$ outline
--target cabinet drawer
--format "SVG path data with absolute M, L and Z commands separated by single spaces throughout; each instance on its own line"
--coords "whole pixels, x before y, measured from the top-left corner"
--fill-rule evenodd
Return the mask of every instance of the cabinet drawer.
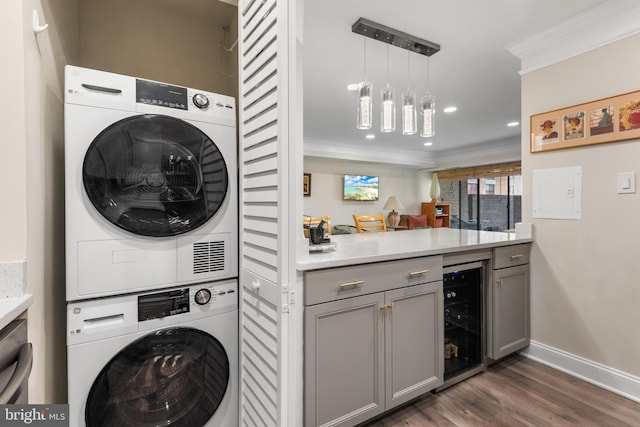
M 434 256 L 365 264 L 321 270 L 309 271 L 304 273 L 305 299 L 305 305 L 310 305 L 362 295 L 413 285 L 442 280 L 442 255 Z
M 498 269 L 527 264 L 529 263 L 530 244 L 520 244 L 518 245 L 514 245 L 495 248 L 494 253 L 493 268 Z

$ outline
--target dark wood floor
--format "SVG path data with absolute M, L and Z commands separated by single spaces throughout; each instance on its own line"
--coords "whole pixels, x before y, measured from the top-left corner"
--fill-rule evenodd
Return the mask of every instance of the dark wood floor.
M 516 355 L 491 366 L 487 371 L 455 385 L 435 395 L 430 394 L 369 423 L 365 427 L 436 426 L 593 426 L 601 427 L 640 426 L 640 404 L 560 372 L 522 356 Z

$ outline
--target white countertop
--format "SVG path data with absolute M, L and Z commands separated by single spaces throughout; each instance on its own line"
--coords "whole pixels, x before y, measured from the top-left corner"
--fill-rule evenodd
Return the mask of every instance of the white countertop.
M 434 228 L 405 231 L 338 235 L 329 236 L 332 242 L 336 243 L 336 248 L 318 252 L 309 252 L 307 241 L 303 241 L 298 249 L 301 254 L 298 258 L 296 265 L 298 270 L 302 271 L 359 264 L 465 251 L 532 242 L 533 238 L 517 238 L 514 233 L 465 230 L 446 228 Z
M 33 303 L 33 296 L 30 294 L 25 294 L 21 296 L 4 298 L 0 298 L 0 329 L 4 328 L 8 324 L 15 319 Z

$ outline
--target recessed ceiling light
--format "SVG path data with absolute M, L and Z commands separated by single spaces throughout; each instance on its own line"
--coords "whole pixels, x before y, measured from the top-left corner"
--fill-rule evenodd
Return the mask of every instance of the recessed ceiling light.
M 375 134 L 367 134 L 366 137 L 366 139 L 373 139 L 375 138 Z
M 518 126 L 520 123 L 516 121 L 511 122 L 507 123 L 507 126 L 510 127 Z
M 430 146 L 434 143 L 432 142 L 426 142 L 425 141 L 424 146 Z
M 451 113 L 457 111 L 457 107 L 453 106 L 449 106 L 451 107 L 447 107 L 442 110 L 446 113 Z
M 348 85 L 347 88 L 350 91 L 355 91 L 359 89 L 359 83 L 352 83 Z

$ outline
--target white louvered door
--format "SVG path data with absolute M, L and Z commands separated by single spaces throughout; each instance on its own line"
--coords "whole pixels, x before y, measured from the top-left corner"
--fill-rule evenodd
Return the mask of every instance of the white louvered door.
M 239 108 L 240 246 L 240 422 L 241 426 L 278 427 L 299 426 L 301 393 L 294 391 L 300 385 L 291 379 L 301 377 L 301 351 L 290 351 L 290 335 L 298 333 L 301 310 L 296 302 L 296 290 L 301 286 L 295 268 L 295 236 L 290 231 L 299 223 L 289 218 L 300 218 L 301 205 L 302 166 L 301 127 L 290 123 L 301 123 L 301 100 L 292 99 L 297 87 L 295 52 L 295 27 L 300 19 L 295 17 L 296 0 L 241 0 L 238 7 L 239 39 Z M 301 347 L 301 340 L 294 347 Z

